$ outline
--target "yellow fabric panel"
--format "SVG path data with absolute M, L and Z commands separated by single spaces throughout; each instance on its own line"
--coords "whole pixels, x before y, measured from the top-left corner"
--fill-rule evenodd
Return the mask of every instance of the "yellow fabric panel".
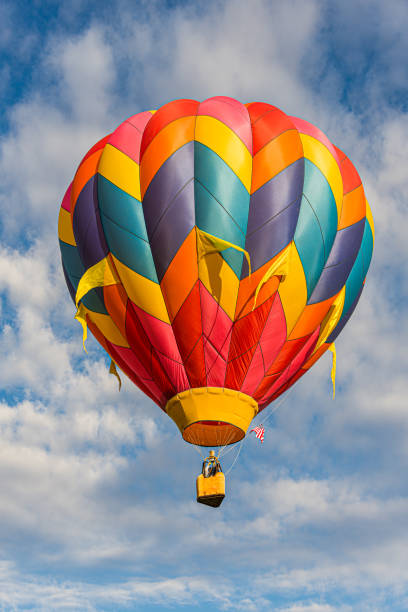
M 104 149 L 98 167 L 98 172 L 104 177 L 118 187 L 139 201 L 141 200 L 140 189 L 139 165 L 125 154 L 118 149 L 107 143 Z
M 239 287 L 239 280 L 234 272 L 229 265 L 217 251 L 206 255 L 200 259 L 198 266 L 199 278 L 209 292 L 215 299 L 226 313 L 233 321 Z
M 205 116 L 198 116 L 196 120 L 195 136 L 195 140 L 208 147 L 221 157 L 225 163 L 229 166 L 238 177 L 249 192 L 251 188 L 252 164 L 252 156 L 243 142 L 230 128 L 216 118 Z
M 282 304 L 285 315 L 287 328 L 287 336 L 289 336 L 305 307 L 307 302 L 307 286 L 302 263 L 294 242 L 292 242 L 292 247 L 290 251 L 290 258 L 289 262 L 290 274 L 281 281 L 278 291 Z
M 326 178 L 331 188 L 336 203 L 338 219 L 339 222 L 341 212 L 343 197 L 343 183 L 341 173 L 338 165 L 334 157 L 325 146 L 318 140 L 308 135 L 299 133 L 300 135 L 304 151 L 304 157 L 308 159 L 317 166 Z
M 84 305 L 84 312 L 88 315 L 90 319 L 96 326 L 107 340 L 115 345 L 125 347 L 130 347 L 127 341 L 122 335 L 116 326 L 113 322 L 109 315 L 94 312 L 88 309 Z
M 335 397 L 335 389 L 336 369 L 336 350 L 334 342 L 328 347 L 328 350 L 332 352 L 332 363 L 331 378 L 333 386 L 333 400 Z
M 186 116 L 173 121 L 164 127 L 152 140 L 145 151 L 141 160 L 140 175 L 141 195 L 142 199 L 151 181 L 159 169 L 168 158 L 177 150 L 190 141 L 194 140 L 195 116 Z
M 61 207 L 58 220 L 58 233 L 59 239 L 63 242 L 71 245 L 76 247 L 76 244 L 72 226 L 71 215 L 68 211 Z
M 326 300 L 313 304 L 306 305 L 304 310 L 298 320 L 290 335 L 290 339 L 302 338 L 309 335 L 322 323 L 329 311 L 336 297 L 335 295 Z
M 345 285 L 339 293 L 335 299 L 330 309 L 322 323 L 320 328 L 320 332 L 318 340 L 313 353 L 317 351 L 319 347 L 323 344 L 335 328 L 341 316 L 343 310 L 345 298 Z
M 375 240 L 375 234 L 374 223 L 371 209 L 367 200 L 366 201 L 366 217 L 371 229 L 373 238 L 373 244 Z
M 169 324 L 170 322 L 160 285 L 130 269 L 113 255 L 111 255 L 117 272 L 129 298 L 139 307 L 146 312 L 159 319 Z

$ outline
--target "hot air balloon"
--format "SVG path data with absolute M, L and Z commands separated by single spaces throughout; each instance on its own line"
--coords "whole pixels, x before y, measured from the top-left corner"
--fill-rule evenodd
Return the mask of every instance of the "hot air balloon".
M 88 327 L 118 367 L 176 423 L 185 441 L 204 447 L 229 445 L 243 439 L 253 418 L 308 371 L 336 339 L 353 312 L 360 297 L 371 258 L 374 239 L 373 220 L 358 173 L 346 155 L 316 127 L 269 104 L 257 102 L 244 105 L 229 97 L 213 97 L 202 102 L 186 99 L 173 101 L 156 110 L 135 114 L 89 150 L 83 159 L 62 201 L 59 218 L 59 233 L 63 270 L 71 297 L 78 307 L 77 318 Z M 211 503 L 217 491 L 200 496 Z

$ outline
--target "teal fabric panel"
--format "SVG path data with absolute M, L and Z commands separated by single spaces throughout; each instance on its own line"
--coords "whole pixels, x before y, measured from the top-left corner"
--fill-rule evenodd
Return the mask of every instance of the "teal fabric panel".
M 200 182 L 195 181 L 194 187 L 196 210 L 196 224 L 198 228 L 208 233 L 245 249 L 245 237 L 238 226 L 227 212 L 213 196 L 210 192 L 205 189 Z M 240 276 L 243 258 L 243 254 L 233 248 L 229 248 L 221 252 L 222 257 L 226 260 L 238 277 Z
M 304 270 L 307 287 L 307 298 L 309 298 L 318 281 L 323 269 L 325 262 L 325 252 L 323 240 L 322 231 L 316 215 L 307 198 L 303 195 L 300 209 L 298 221 L 294 237 L 294 241 L 298 251 Z
M 318 167 L 309 160 L 305 158 L 305 173 L 303 191 L 304 196 L 307 198 L 315 213 L 321 229 L 325 251 L 325 261 L 327 260 L 336 235 L 338 220 L 336 203 L 330 186 L 327 180 Z
M 203 185 L 222 206 L 234 220 L 241 230 L 244 235 L 246 234 L 250 201 L 250 195 L 241 181 L 233 171 L 223 159 L 208 147 L 198 142 L 194 142 L 194 175 L 196 180 Z M 200 211 L 202 200 L 196 203 L 196 214 L 201 212 L 202 216 L 205 211 Z
M 101 212 L 101 220 L 106 240 L 112 254 L 123 263 L 130 268 L 141 275 L 155 282 L 158 282 L 156 271 L 153 260 L 150 245 L 147 241 L 143 240 L 115 223 Z
M 100 212 L 113 222 L 130 232 L 146 241 L 148 240 L 143 212 L 143 208 L 141 202 L 131 196 L 102 176 L 98 174 L 98 200 Z

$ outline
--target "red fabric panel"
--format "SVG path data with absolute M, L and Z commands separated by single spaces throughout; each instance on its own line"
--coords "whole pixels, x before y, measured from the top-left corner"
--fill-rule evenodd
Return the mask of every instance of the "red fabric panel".
M 126 336 L 130 346 L 137 357 L 149 372 L 152 378 L 167 397 L 172 397 L 176 392 L 175 386 L 173 386 L 165 372 L 163 367 L 157 359 L 155 352 L 148 337 L 139 320 L 130 300 L 128 300 L 128 305 L 126 319 Z
M 315 346 L 319 336 L 319 326 L 308 339 L 304 345 L 294 357 L 293 359 L 282 374 L 272 386 L 266 396 L 265 395 L 259 402 L 263 404 L 269 402 L 276 391 L 292 378 L 307 360 L 312 352 Z
M 115 362 L 126 375 L 147 395 L 157 404 L 162 407 L 167 402 L 166 397 L 154 381 L 149 377 L 145 377 L 148 373 L 130 348 L 120 347 L 109 343 L 110 347 L 109 353 Z
M 233 324 L 231 320 L 212 295 L 211 295 L 200 281 L 200 291 L 202 322 L 203 335 L 208 338 L 215 349 L 221 354 L 222 358 L 227 361 L 231 337 L 231 332 Z
M 222 357 L 220 353 L 216 350 L 208 340 L 204 340 L 204 350 L 207 375 L 207 386 L 224 387 L 227 363 Z
M 252 123 L 253 141 L 253 156 L 268 143 L 284 132 L 291 129 L 295 129 L 292 120 L 283 111 L 273 106 L 265 105 L 265 107 L 269 106 L 269 112 L 265 110 L 266 112 Z M 254 112 L 253 105 L 248 108 L 252 120 L 252 113 Z
M 274 300 L 263 331 L 260 339 L 260 343 L 264 359 L 265 370 L 267 373 L 277 356 L 284 345 L 287 337 L 286 320 L 280 297 L 278 293 L 277 293 Z
M 274 299 L 276 294 L 274 295 L 250 313 L 234 322 L 230 351 L 229 353 L 225 386 L 229 388 L 240 389 L 248 370 L 255 352 L 258 341 L 263 330 Z
M 356 169 L 348 157 L 345 155 L 340 165 L 340 169 L 343 181 L 343 189 L 344 195 L 357 188 L 361 183 L 361 179 Z
M 283 386 L 279 388 L 277 392 L 264 403 L 259 405 L 260 409 L 261 410 L 274 401 L 287 390 L 297 382 L 297 380 L 301 378 L 307 371 L 306 369 L 300 368 L 297 373 L 286 382 Z
M 145 312 L 129 300 L 128 313 L 131 308 L 135 312 L 157 355 L 172 383 L 176 390 L 189 388 L 188 380 L 183 365 L 182 360 L 174 335 L 171 325 L 160 320 Z
M 249 115 L 246 106 L 234 99 L 223 96 L 218 96 L 207 99 L 200 104 L 196 115 L 203 115 L 213 117 L 219 120 L 229 127 L 242 141 L 246 146 L 252 155 L 252 133 Z
M 111 134 L 109 134 L 103 138 L 96 143 L 86 154 L 82 159 L 78 167 L 89 157 L 94 153 L 99 150 L 104 148 L 108 141 L 109 141 Z
M 175 100 L 161 107 L 151 118 L 144 131 L 140 151 L 140 159 L 142 159 L 145 151 L 157 134 L 167 125 L 173 121 L 186 116 L 195 116 L 199 105 L 198 101 L 185 99 L 183 100 Z
M 185 361 L 188 357 L 202 335 L 200 296 L 198 280 L 184 301 L 172 323 L 172 327 L 177 343 L 182 360 Z
M 109 143 L 124 153 L 139 164 L 140 158 L 140 147 L 144 128 L 152 116 L 150 112 L 142 112 L 130 118 L 119 126 L 110 136 Z
M 204 354 L 203 342 L 203 338 L 201 337 L 196 344 L 189 356 L 184 362 L 184 365 L 191 387 L 200 387 L 207 386 L 206 366 Z
M 71 211 L 71 199 L 72 181 L 66 191 L 63 199 L 61 205 L 62 208 L 69 212 Z
M 241 388 L 242 392 L 248 395 L 253 395 L 260 382 L 264 377 L 265 374 L 263 356 L 262 351 L 260 345 L 258 344 L 251 363 Z

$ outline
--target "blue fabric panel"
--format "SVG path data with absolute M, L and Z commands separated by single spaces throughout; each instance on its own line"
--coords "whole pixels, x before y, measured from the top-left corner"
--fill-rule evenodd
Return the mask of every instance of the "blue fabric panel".
M 91 267 L 103 259 L 108 254 L 108 247 L 103 232 L 98 207 L 97 184 L 96 176 L 93 176 L 85 185 L 79 194 L 74 211 L 73 220 L 73 231 L 77 245 L 78 252 L 86 269 Z
M 322 233 L 325 251 L 324 258 L 327 260 L 335 238 L 337 230 L 337 223 L 338 223 L 336 203 L 330 186 L 327 180 L 320 170 L 310 161 L 305 158 L 305 176 L 303 189 L 303 193 L 308 200 L 315 213 L 320 225 Z
M 251 195 L 248 221 L 247 236 L 248 237 L 277 215 L 281 213 L 294 202 L 301 199 L 304 177 L 304 158 L 301 158 L 284 169 L 258 189 Z
M 245 239 L 244 235 L 239 227 L 228 213 L 212 195 L 200 182 L 194 181 L 196 210 L 196 224 L 198 228 L 210 234 L 243 248 L 245 248 Z M 238 277 L 240 276 L 243 258 L 243 254 L 234 249 L 230 248 L 221 252 L 222 257 L 227 261 Z
M 194 182 L 192 179 L 178 194 L 173 200 L 161 218 L 151 238 L 151 249 L 159 281 L 161 281 L 171 261 L 184 241 L 195 225 L 194 198 Z
M 143 199 L 143 209 L 147 232 L 150 240 L 153 236 L 159 222 L 165 215 L 167 210 L 174 200 L 185 187 L 188 182 L 193 180 L 194 176 L 194 142 L 189 142 L 174 152 L 163 164 L 157 171 L 148 187 Z M 190 203 L 185 200 L 183 210 L 189 217 L 194 219 L 195 210 L 193 193 Z
M 315 303 L 325 300 L 339 292 L 346 282 L 352 268 L 361 245 L 365 222 L 365 219 L 362 220 L 338 231 L 335 238 L 332 249 L 318 283 L 313 292 L 308 303 Z
M 287 206 L 252 234 L 247 236 L 245 248 L 250 254 L 252 270 L 253 272 L 269 261 L 291 242 L 293 238 L 299 214 L 301 199 L 300 197 L 296 201 Z M 248 266 L 244 260 L 241 278 L 248 275 Z
M 320 277 L 325 261 L 325 253 L 322 232 L 319 222 L 313 209 L 305 196 L 303 195 L 294 239 L 304 270 L 307 287 L 307 296 L 309 298 Z
M 114 256 L 131 269 L 143 276 L 155 282 L 158 281 L 149 243 L 113 222 L 101 212 L 101 219 L 106 239 L 111 252 Z
M 125 230 L 146 241 L 148 240 L 143 213 L 143 208 L 140 202 L 116 186 L 104 177 L 98 174 L 98 197 L 100 213 L 107 219 L 108 219 Z
M 194 156 L 194 175 L 196 180 L 217 200 L 234 220 L 241 230 L 244 235 L 247 229 L 250 195 L 240 180 L 223 159 L 206 146 L 195 141 Z M 202 219 L 205 215 L 205 201 L 204 204 L 204 210 L 201 210 L 202 200 L 196 202 L 196 213 Z

